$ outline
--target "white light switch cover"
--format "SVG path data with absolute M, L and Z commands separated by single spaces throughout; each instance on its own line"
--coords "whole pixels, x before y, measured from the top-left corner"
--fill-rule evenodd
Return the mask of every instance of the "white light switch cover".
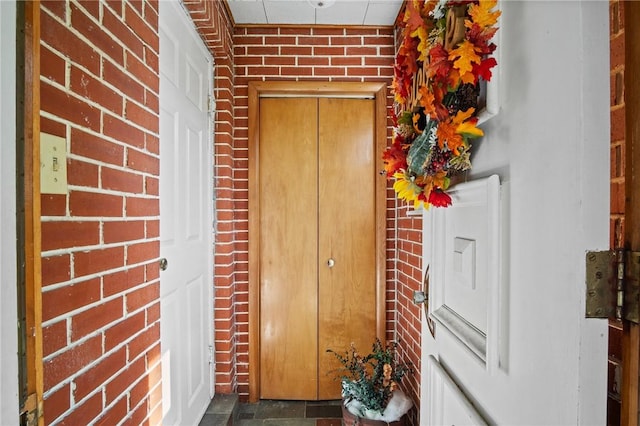
M 66 139 L 45 133 L 40 133 L 40 140 L 41 184 L 41 193 L 46 194 L 67 194 L 67 170 Z

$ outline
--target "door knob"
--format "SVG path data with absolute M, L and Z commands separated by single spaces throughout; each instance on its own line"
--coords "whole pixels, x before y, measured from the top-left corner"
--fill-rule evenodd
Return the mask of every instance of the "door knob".
M 165 258 L 161 258 L 159 261 L 159 266 L 161 271 L 165 271 L 168 267 L 168 260 Z
M 333 258 L 329 258 L 327 261 L 327 265 L 330 269 L 331 268 L 335 265 L 335 262 Z

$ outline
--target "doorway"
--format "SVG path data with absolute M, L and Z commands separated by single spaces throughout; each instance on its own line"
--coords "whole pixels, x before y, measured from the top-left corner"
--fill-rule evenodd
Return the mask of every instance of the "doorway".
M 250 261 L 249 266 L 249 309 L 250 399 L 331 399 L 340 397 L 339 385 L 326 373 L 336 367 L 326 349 L 346 350 L 351 342 L 367 348 L 376 336 L 384 340 L 385 324 L 384 308 L 385 284 L 385 179 L 375 171 L 383 169 L 379 155 L 386 143 L 386 100 L 383 84 L 317 83 L 277 83 L 251 83 L 249 90 L 249 206 Z M 363 189 L 361 193 L 352 189 L 359 187 L 351 179 L 352 171 Z M 354 140 L 364 133 L 363 146 L 354 145 Z M 347 213 L 356 205 L 360 209 L 354 218 Z M 351 324 L 362 331 L 348 331 Z
M 160 168 L 160 219 L 161 281 L 160 288 L 163 395 L 163 424 L 195 425 L 202 417 L 213 394 L 213 225 L 213 183 L 212 112 L 209 108 L 212 89 L 213 61 L 180 2 L 161 2 L 160 7 Z

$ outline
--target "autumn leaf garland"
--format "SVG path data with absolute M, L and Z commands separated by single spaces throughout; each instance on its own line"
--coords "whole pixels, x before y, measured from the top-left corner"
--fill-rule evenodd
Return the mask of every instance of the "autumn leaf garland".
M 452 203 L 447 191 L 452 176 L 471 168 L 470 155 L 470 141 L 484 135 L 477 125 L 476 111 L 480 80 L 490 81 L 496 61 L 491 55 L 497 47 L 491 41 L 497 30 L 496 24 L 501 12 L 495 9 L 498 0 L 461 1 L 443 0 L 408 0 L 402 16 L 402 41 L 395 58 L 393 86 L 395 102 L 401 106 L 402 112 L 398 118 L 392 113 L 394 124 L 393 144 L 382 153 L 387 177 L 395 179 L 394 188 L 399 198 L 413 203 L 416 208 L 423 204 L 427 208 L 431 205 L 444 208 Z M 421 85 L 415 78 L 421 73 L 424 79 Z

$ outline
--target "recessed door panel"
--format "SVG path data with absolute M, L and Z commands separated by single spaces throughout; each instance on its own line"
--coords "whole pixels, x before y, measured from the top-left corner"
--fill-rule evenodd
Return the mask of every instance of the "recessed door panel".
M 340 367 L 334 356 L 326 352 L 328 348 L 340 351 L 346 350 L 352 342 L 363 351 L 370 348 L 376 334 L 375 197 L 375 174 L 374 99 L 320 98 L 319 103 L 319 196 L 320 201 L 318 246 L 319 294 L 319 399 L 340 398 L 340 386 L 331 371 Z
M 260 99 L 260 255 L 260 298 L 261 398 L 280 399 L 315 399 L 317 395 L 317 232 L 317 102 L 314 98 L 299 99 Z
M 185 219 L 184 226 L 185 236 L 186 240 L 203 241 L 205 237 L 204 233 L 206 228 L 202 227 L 203 215 L 206 210 L 204 207 L 205 201 L 202 197 L 202 194 L 206 193 L 206 185 L 210 185 L 206 178 L 202 162 L 200 158 L 203 152 L 206 152 L 206 135 L 192 123 L 187 123 L 185 146 L 186 144 L 186 159 L 189 172 L 186 176 L 186 184 L 185 191 L 186 202 L 180 208 L 184 209 L 184 215 Z

